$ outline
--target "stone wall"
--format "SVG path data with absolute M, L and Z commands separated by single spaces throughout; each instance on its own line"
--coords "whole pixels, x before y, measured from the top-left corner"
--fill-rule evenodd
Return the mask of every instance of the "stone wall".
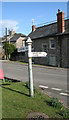
M 38 64 L 50 65 L 49 64 L 49 60 L 51 55 L 56 57 L 56 65 L 54 66 L 59 66 L 57 65 L 61 63 L 59 62 L 60 58 L 60 55 L 59 57 L 60 53 L 60 45 L 58 39 L 58 37 L 45 37 L 47 38 L 38 39 L 33 41 L 34 46 L 35 50 L 35 52 L 43 52 L 42 49 L 42 44 L 46 44 L 47 46 L 47 56 L 45 57 L 38 58 L 34 58 L 34 62 Z M 50 49 L 50 40 L 53 39 L 54 39 L 55 43 L 55 49 Z
M 25 46 L 25 40 L 24 40 L 25 39 L 25 37 L 23 38 L 23 37 L 20 37 L 17 40 L 15 44 L 16 48 L 20 48 Z M 24 42 L 23 42 L 24 41 Z
M 13 59 L 19 61 L 28 62 L 28 56 L 27 52 L 23 52 L 19 53 L 15 56 L 17 57 L 12 58 L 13 61 Z
M 67 39 L 69 39 L 69 35 L 61 35 L 63 36 L 49 37 L 43 38 L 41 39 L 33 40 L 33 44 L 35 49 L 34 48 L 35 52 L 42 52 L 42 45 L 44 42 L 47 46 L 47 56 L 45 57 L 38 58 L 34 58 L 34 63 L 38 64 L 49 65 L 51 64 L 49 64 L 50 58 L 50 56 L 55 56 L 56 58 L 56 65 L 54 66 L 63 67 L 68 67 L 68 51 L 67 47 L 68 49 L 67 43 Z M 50 49 L 50 40 L 53 39 L 55 40 L 55 49 Z
M 64 35 L 61 37 L 62 41 L 62 50 L 61 48 L 62 59 L 61 63 L 62 67 L 69 67 L 68 64 L 68 58 L 69 60 L 68 55 L 68 50 L 67 39 L 69 39 L 69 35 Z
M 33 40 L 34 53 L 35 52 L 43 52 L 42 45 L 42 44 L 46 44 L 47 46 L 47 56 L 46 57 L 42 57 L 38 58 L 39 57 L 32 58 L 34 63 L 36 64 L 47 65 L 49 66 L 50 65 L 49 60 L 50 62 L 50 56 L 55 56 L 56 58 L 56 65 L 54 66 L 63 67 L 64 68 L 69 67 L 69 63 L 68 65 L 69 61 L 69 56 L 68 58 L 69 54 L 69 44 L 68 46 L 69 40 L 69 35 L 59 35 L 61 36 L 49 37 L 44 38 Z M 18 53 L 16 57 L 16 60 L 21 61 L 28 62 L 28 53 L 26 52 L 22 53 Z M 50 40 L 53 39 L 55 40 L 55 49 L 50 49 Z

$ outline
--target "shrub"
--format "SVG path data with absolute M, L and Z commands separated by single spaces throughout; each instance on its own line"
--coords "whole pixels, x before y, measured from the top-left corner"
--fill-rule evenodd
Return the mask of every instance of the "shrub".
M 39 91 L 37 89 L 37 88 L 34 86 L 34 93 Z
M 6 47 L 7 49 L 7 55 L 10 60 L 9 55 L 11 55 L 16 49 L 16 48 L 13 43 L 10 43 L 10 45 L 7 41 L 7 43 L 5 43 L 3 47 L 5 51 L 5 56 L 6 54 Z
M 62 108 L 63 104 L 64 103 L 60 100 L 57 99 L 59 98 L 53 98 L 55 97 L 51 98 L 51 100 L 49 102 L 50 105 L 54 107 L 61 108 Z
M 60 113 L 63 117 L 64 118 L 69 118 L 69 110 L 65 109 L 67 108 L 62 107 L 60 111 Z

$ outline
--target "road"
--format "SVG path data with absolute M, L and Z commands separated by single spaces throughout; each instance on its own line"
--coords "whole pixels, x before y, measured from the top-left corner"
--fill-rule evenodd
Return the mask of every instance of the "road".
M 33 74 L 34 82 L 35 86 L 39 88 L 39 87 L 42 88 L 43 92 L 44 92 L 48 95 L 53 97 L 57 97 L 58 99 L 63 100 L 64 105 L 68 107 L 69 107 L 68 100 L 69 102 L 69 90 L 67 86 L 68 86 L 67 77 L 67 71 L 66 69 L 62 69 L 58 68 L 60 69 L 46 67 L 40 66 L 33 66 Z M 2 65 L 4 73 L 4 76 L 11 78 L 13 78 L 24 82 L 28 81 L 28 66 L 27 64 L 17 63 L 3 62 Z

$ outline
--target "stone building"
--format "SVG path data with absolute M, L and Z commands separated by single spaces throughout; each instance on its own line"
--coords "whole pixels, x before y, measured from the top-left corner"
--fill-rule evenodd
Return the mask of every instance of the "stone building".
M 39 64 L 51 66 L 63 67 L 65 68 L 69 67 L 69 56 L 68 58 L 69 54 L 69 18 L 67 18 L 65 19 L 64 14 L 65 13 L 60 11 L 60 10 L 58 10 L 57 17 L 57 22 L 50 23 L 46 25 L 38 27 L 37 28 L 34 24 L 32 27 L 32 32 L 26 37 L 25 38 L 23 44 L 25 46 L 21 46 L 25 48 L 26 45 L 27 47 L 26 41 L 29 36 L 33 42 L 32 43 L 32 47 L 34 52 L 47 52 L 47 56 L 46 57 L 42 57 L 38 58 L 39 57 L 34 58 L 36 57 L 32 58 L 32 59 L 35 64 Z M 26 51 L 24 50 L 23 52 L 19 52 L 16 57 L 16 60 L 21 61 L 23 61 L 28 62 L 27 49 Z M 17 42 L 14 42 L 15 40 L 16 41 L 15 38 L 15 36 L 13 41 L 13 37 L 12 39 L 11 37 L 11 42 L 12 42 L 16 43 L 14 44 L 18 47 L 16 48 L 21 48 L 20 45 L 22 43 Z
M 2 49 L 2 45 L 1 40 L 2 40 L 0 36 L 0 60 L 4 58 L 4 50 Z
M 16 48 L 24 47 L 25 45 L 25 39 L 26 35 L 19 33 L 14 33 L 16 32 L 12 30 L 10 31 L 9 29 L 9 35 L 7 35 L 7 42 L 12 43 L 16 46 Z M 6 37 L 5 35 L 2 39 L 2 44 L 6 43 Z
M 64 12 L 60 12 L 60 10 L 58 10 L 57 17 L 57 22 L 46 25 L 36 28 L 34 24 L 32 27 L 32 32 L 27 36 L 31 38 L 33 42 L 34 52 L 47 52 L 47 56 L 46 57 L 34 58 L 33 59 L 34 63 L 39 64 L 54 66 L 63 67 L 69 67 L 68 61 L 69 61 L 68 55 L 69 47 L 69 43 L 68 45 L 69 41 L 69 19 L 65 19 L 64 16 Z
M 8 44 L 13 43 L 17 49 L 25 46 L 25 41 L 26 35 L 19 33 L 15 33 L 15 31 L 11 30 L 9 30 L 9 35 L 7 35 L 7 42 L 8 42 L 10 43 Z M 6 36 L 5 36 L 1 38 L 1 41 L 2 47 L 6 42 Z M 3 54 L 0 55 L 1 57 L 1 59 L 5 58 L 5 53 L 3 57 L 3 55 L 4 51 L 3 46 L 1 50 L 2 52 L 1 53 Z M 15 58 L 14 58 L 13 54 L 11 59 L 14 60 L 12 59 L 16 60 L 16 55 Z

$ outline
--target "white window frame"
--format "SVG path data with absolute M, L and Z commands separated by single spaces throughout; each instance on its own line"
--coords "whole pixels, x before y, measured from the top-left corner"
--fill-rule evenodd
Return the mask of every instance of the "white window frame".
M 46 51 L 48 50 L 44 51 L 43 46 L 44 45 L 46 45 L 46 49 L 47 48 L 47 44 L 46 43 L 42 43 L 42 51 L 44 52 L 48 52 Z
M 55 45 L 55 41 L 54 38 L 51 38 L 49 42 L 50 46 L 50 49 L 56 49 Z M 52 39 L 54 42 L 54 47 L 52 47 L 51 43 Z
M 25 47 L 25 40 L 22 40 L 22 47 Z

